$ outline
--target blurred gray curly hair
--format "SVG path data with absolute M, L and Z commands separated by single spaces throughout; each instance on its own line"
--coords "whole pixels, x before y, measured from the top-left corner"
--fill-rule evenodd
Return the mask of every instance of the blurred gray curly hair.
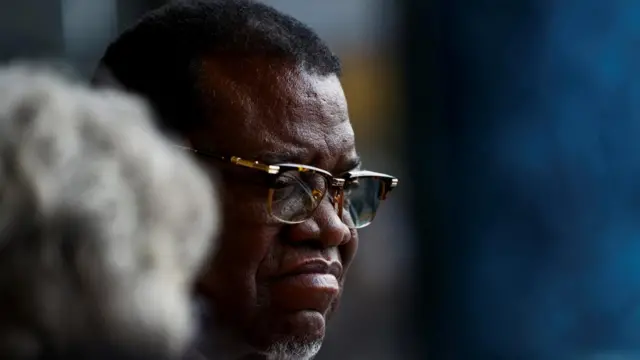
M 50 354 L 66 357 L 92 353 L 105 354 L 105 349 L 118 349 L 157 358 L 171 358 L 179 355 L 189 343 L 193 329 L 189 303 L 191 286 L 212 248 L 219 227 L 217 198 L 210 179 L 183 151 L 176 149 L 154 127 L 148 109 L 139 99 L 113 91 L 88 89 L 40 66 L 13 65 L 0 70 L 0 353 L 5 358 L 25 359 L 48 358 Z M 112 354 L 104 358 L 123 358 Z

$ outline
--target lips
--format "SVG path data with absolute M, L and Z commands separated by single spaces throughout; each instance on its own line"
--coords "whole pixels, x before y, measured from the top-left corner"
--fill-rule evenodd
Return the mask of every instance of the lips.
M 330 262 L 323 259 L 311 259 L 313 260 L 308 260 L 297 263 L 287 269 L 283 272 L 282 277 L 292 276 L 306 274 L 328 274 L 332 275 L 336 278 L 340 278 L 342 271 L 342 267 L 340 263 L 336 261 Z
M 340 285 L 338 280 L 342 273 L 342 267 L 339 262 L 329 262 L 323 259 L 312 259 L 296 263 L 289 267 L 270 284 L 271 296 L 273 304 L 283 309 L 294 311 L 311 310 L 326 313 L 332 302 L 336 299 L 340 292 Z

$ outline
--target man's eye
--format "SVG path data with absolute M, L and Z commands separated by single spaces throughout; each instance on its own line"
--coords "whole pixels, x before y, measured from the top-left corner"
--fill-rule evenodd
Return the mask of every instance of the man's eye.
M 273 186 L 276 189 L 280 189 L 295 185 L 301 182 L 300 181 L 300 180 L 294 176 L 290 174 L 284 174 L 275 179 Z

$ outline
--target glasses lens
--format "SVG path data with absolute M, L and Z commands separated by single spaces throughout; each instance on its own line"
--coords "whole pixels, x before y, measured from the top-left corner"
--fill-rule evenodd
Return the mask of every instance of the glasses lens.
M 370 224 L 373 220 L 381 200 L 381 194 L 384 184 L 382 180 L 372 177 L 362 177 L 349 182 L 345 187 L 344 196 L 344 209 L 349 218 L 346 222 L 352 227 L 357 228 L 361 228 Z
M 311 171 L 304 172 L 293 170 L 284 172 L 278 176 L 273 187 L 271 202 L 271 215 L 281 221 L 293 223 L 304 221 L 310 217 L 321 202 L 327 191 L 328 185 L 326 178 L 321 175 Z

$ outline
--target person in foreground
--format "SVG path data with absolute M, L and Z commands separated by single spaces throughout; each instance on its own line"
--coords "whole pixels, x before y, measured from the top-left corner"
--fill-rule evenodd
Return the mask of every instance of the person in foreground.
M 219 228 L 219 213 L 216 188 L 192 158 L 179 151 L 155 128 L 148 110 L 140 99 L 113 91 L 96 91 L 43 65 L 19 63 L 0 67 L 0 265 L 0 358 L 12 360 L 112 359 L 127 360 L 178 360 L 190 345 L 195 326 L 191 311 L 191 286 L 207 257 Z
M 203 165 L 219 172 L 222 183 L 224 225 L 218 248 L 205 275 L 197 282 L 196 291 L 207 309 L 214 309 L 203 335 L 210 336 L 199 349 L 205 356 L 212 347 L 218 358 L 310 359 L 319 351 L 325 334 L 326 322 L 338 304 L 348 270 L 358 247 L 357 229 L 367 225 L 372 221 L 381 202 L 399 181 L 393 176 L 361 170 L 345 97 L 339 78 L 342 69 L 339 60 L 313 31 L 296 20 L 258 2 L 212 0 L 174 2 L 149 13 L 108 47 L 94 78 L 95 85 L 114 85 L 145 96 L 156 110 L 162 127 L 178 139 L 182 148 L 200 159 Z

